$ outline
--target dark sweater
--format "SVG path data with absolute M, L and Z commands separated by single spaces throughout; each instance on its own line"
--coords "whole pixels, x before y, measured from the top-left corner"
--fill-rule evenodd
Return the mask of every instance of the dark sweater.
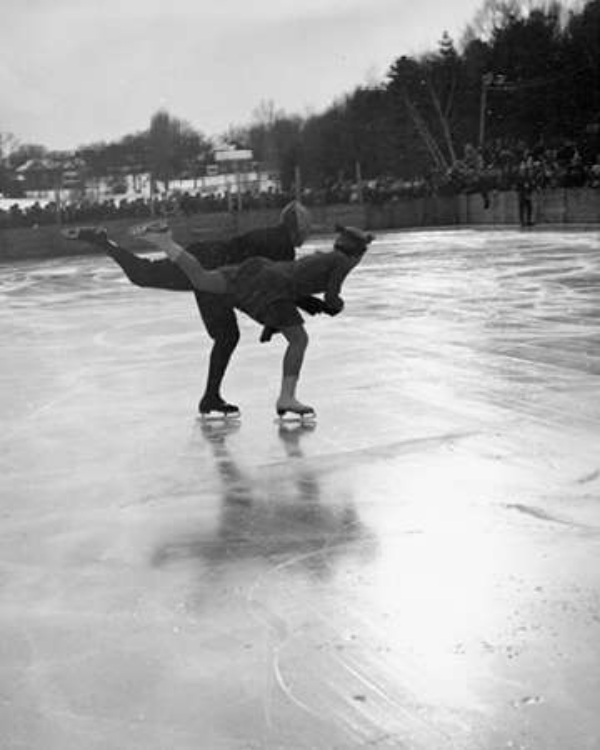
M 334 305 L 339 299 L 342 283 L 355 264 L 347 255 L 337 249 L 329 252 L 317 252 L 289 262 L 281 262 L 275 264 L 284 276 L 291 281 L 294 298 L 299 298 L 315 294 L 324 293 L 324 301 L 328 304 Z
M 220 270 L 226 277 L 231 294 L 237 306 L 247 311 L 267 305 L 276 300 L 288 300 L 295 301 L 310 295 L 324 293 L 324 303 L 333 309 L 341 307 L 340 291 L 344 279 L 357 262 L 340 251 L 334 250 L 327 252 L 317 252 L 292 261 L 272 261 L 263 257 L 251 258 L 241 264 L 224 266 Z
M 295 249 L 287 229 L 282 224 L 272 227 L 255 229 L 227 240 L 211 242 L 199 242 L 190 244 L 186 249 L 191 254 L 199 260 L 203 267 L 210 269 L 215 269 L 225 265 L 240 264 L 249 258 L 259 256 L 278 261 L 289 261 L 295 259 Z

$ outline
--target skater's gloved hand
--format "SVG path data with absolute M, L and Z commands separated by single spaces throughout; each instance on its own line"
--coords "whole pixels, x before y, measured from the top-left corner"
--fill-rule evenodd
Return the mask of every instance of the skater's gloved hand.
M 273 335 L 278 333 L 277 329 L 267 326 L 265 326 L 261 332 L 260 341 L 261 343 L 265 343 L 270 341 Z
M 335 316 L 339 314 L 344 308 L 344 300 L 340 297 L 328 299 L 325 303 L 325 312 L 331 316 Z
M 324 313 L 329 310 L 323 301 L 316 297 L 310 296 L 308 297 L 304 297 L 296 301 L 296 305 L 301 309 L 310 315 L 314 315 Z

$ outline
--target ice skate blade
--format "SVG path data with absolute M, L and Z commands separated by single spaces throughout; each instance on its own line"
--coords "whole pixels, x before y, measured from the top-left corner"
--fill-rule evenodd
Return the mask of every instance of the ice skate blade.
M 228 412 L 210 411 L 212 412 L 200 413 L 197 416 L 198 421 L 205 423 L 219 423 L 238 422 L 241 418 L 241 412 Z
M 316 420 L 316 412 L 312 411 L 303 413 L 300 413 L 288 410 L 277 410 L 277 416 L 274 423 L 283 424 L 305 424 L 314 423 Z

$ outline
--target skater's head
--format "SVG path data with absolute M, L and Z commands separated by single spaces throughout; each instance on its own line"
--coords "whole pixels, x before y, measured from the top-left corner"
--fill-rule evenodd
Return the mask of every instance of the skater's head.
M 294 200 L 287 204 L 283 209 L 280 215 L 280 222 L 285 226 L 289 233 L 292 241 L 295 247 L 299 247 L 303 244 L 310 232 L 311 222 L 310 212 L 298 201 Z
M 373 241 L 374 237 L 371 233 L 366 233 L 359 229 L 354 227 L 347 227 L 340 225 L 336 225 L 337 236 L 334 243 L 334 248 L 351 257 L 360 259 L 367 249 L 369 244 Z

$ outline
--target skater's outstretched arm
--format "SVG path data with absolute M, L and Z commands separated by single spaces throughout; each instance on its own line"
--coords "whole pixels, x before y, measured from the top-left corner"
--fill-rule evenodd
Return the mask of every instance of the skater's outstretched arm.
M 342 285 L 346 277 L 355 266 L 359 264 L 368 246 L 374 240 L 374 236 L 359 229 L 337 225 L 338 235 L 334 243 L 334 262 L 329 271 L 325 290 L 324 301 L 328 308 L 333 312 L 329 314 L 336 314 L 344 308 L 344 302 L 340 295 Z
M 359 258 L 353 258 L 342 253 L 338 253 L 336 259 L 335 264 L 331 270 L 328 279 L 323 302 L 332 315 L 336 314 L 342 311 L 344 306 L 344 302 L 340 294 L 343 283 L 346 277 L 358 262 Z

